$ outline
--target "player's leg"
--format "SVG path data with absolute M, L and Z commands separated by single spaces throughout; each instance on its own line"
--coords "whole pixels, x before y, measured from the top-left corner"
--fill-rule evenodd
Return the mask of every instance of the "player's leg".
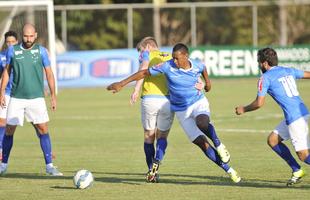
M 152 169 L 152 165 L 155 154 L 155 148 L 154 144 L 155 140 L 156 120 L 158 109 L 157 107 L 154 107 L 154 104 L 151 99 L 145 98 L 147 99 L 142 99 L 141 104 L 141 120 L 144 130 L 144 150 L 146 162 L 148 168 L 148 172 Z
M 5 134 L 6 121 L 7 111 L 7 106 L 3 107 L 0 107 L 0 162 L 2 159 L 2 148 L 3 138 Z M 5 95 L 5 99 L 7 104 L 9 103 L 10 97 L 11 96 Z
M 282 141 L 287 140 L 290 138 L 289 130 L 287 125 L 286 124 L 285 120 L 282 120 L 275 129 L 268 137 L 267 143 L 275 153 L 281 157 L 290 167 L 292 170 L 292 176 L 289 180 L 287 184 L 287 185 L 291 185 L 297 183 L 304 175 L 304 173 L 300 166 L 292 155 L 289 149 Z M 298 177 L 295 182 L 295 176 Z
M 170 111 L 170 103 L 168 99 L 158 99 L 158 105 L 161 105 L 158 114 L 156 124 L 157 125 L 156 138 L 157 139 L 156 146 L 155 160 L 159 162 L 161 162 L 163 159 L 168 144 L 167 139 L 169 132 L 173 122 L 174 117 L 174 113 Z
M 193 118 L 189 117 L 190 115 L 187 111 L 183 111 L 181 112 L 176 112 L 176 115 L 182 127 L 189 139 L 191 141 L 200 148 L 207 157 L 216 164 L 229 174 L 230 178 L 235 182 L 240 182 L 241 178 L 238 176 L 237 172 L 226 163 L 223 162 L 214 147 L 211 146 L 208 142 L 205 136 L 199 129 L 196 125 L 195 121 Z
M 3 143 L 2 156 L 2 162 L 0 168 L 0 174 L 4 174 L 7 170 L 8 162 L 10 154 L 13 144 L 13 138 L 17 125 L 22 126 L 24 121 L 24 114 L 25 102 L 19 99 L 11 98 L 8 104 L 7 115 L 7 123 L 3 140 L 2 145 Z
M 292 123 L 288 126 L 289 131 L 291 140 L 299 159 L 309 165 L 310 165 L 310 140 L 308 122 L 310 115 L 308 115 L 298 119 Z
M 39 133 L 40 145 L 44 156 L 46 167 L 46 172 L 51 175 L 54 176 L 62 176 L 63 174 L 56 169 L 52 162 L 52 151 L 51 140 L 49 134 L 48 127 L 48 123 L 49 119 L 47 110 L 44 98 L 38 98 L 34 99 L 28 100 L 28 105 L 26 109 L 25 110 L 25 116 L 27 120 L 33 124 L 35 128 L 36 134 Z
M 228 163 L 230 160 L 230 155 L 224 144 L 222 143 L 218 137 L 214 127 L 210 122 L 210 112 L 208 100 L 205 97 L 197 102 L 188 109 L 192 109 L 192 114 L 195 119 L 196 124 L 199 129 L 209 138 L 211 139 L 217 151 L 221 158 L 224 163 Z

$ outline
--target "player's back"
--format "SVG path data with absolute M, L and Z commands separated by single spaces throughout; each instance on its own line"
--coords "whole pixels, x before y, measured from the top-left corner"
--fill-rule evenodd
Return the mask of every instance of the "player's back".
M 284 113 L 286 120 L 287 124 L 289 124 L 302 116 L 308 114 L 308 111 L 299 94 L 295 80 L 303 77 L 303 71 L 291 68 L 276 66 L 266 72 L 263 76 L 265 80 L 269 82 L 269 88 L 267 92 L 271 95 L 276 102 L 280 105 Z
M 163 74 L 158 76 L 150 76 L 145 78 L 144 81 L 142 91 L 142 95 L 140 96 L 152 96 L 156 97 L 161 96 L 166 96 L 168 95 L 168 91 L 166 78 Z M 166 52 L 162 52 L 158 50 L 154 50 L 149 52 L 149 67 L 162 63 L 171 59 L 173 59 L 172 58 L 171 54 Z

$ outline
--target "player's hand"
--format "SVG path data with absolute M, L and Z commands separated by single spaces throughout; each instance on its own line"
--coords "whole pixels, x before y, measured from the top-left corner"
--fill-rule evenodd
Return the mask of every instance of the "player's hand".
M 5 95 L 0 95 L 0 104 L 1 108 L 5 108 L 6 106 Z
M 56 111 L 57 106 L 57 102 L 56 97 L 57 96 L 53 95 L 51 97 L 51 107 L 52 111 Z
M 235 113 L 238 115 L 240 115 L 244 113 L 244 107 L 243 106 L 239 106 L 235 108 Z
M 112 90 L 113 93 L 115 93 L 119 92 L 122 88 L 121 83 L 120 82 L 116 82 L 111 84 L 106 88 L 108 90 Z
M 137 92 L 136 90 L 131 94 L 130 103 L 132 105 L 136 103 L 139 96 L 139 92 Z

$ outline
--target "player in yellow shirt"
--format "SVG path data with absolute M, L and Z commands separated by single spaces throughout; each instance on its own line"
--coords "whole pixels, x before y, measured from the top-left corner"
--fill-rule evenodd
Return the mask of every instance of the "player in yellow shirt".
M 170 106 L 168 90 L 165 75 L 160 76 L 152 77 L 148 77 L 143 80 L 137 81 L 133 92 L 131 96 L 131 104 L 135 103 L 139 97 L 141 88 L 142 88 L 141 97 L 141 118 L 144 131 L 144 150 L 146 158 L 146 162 L 148 167 L 147 182 L 158 182 L 158 175 L 157 173 L 159 164 L 163 159 L 167 146 L 167 138 L 173 121 L 174 115 L 170 110 Z M 145 37 L 138 43 L 137 48 L 140 54 L 139 57 L 140 70 L 147 69 L 148 67 L 162 63 L 172 58 L 170 53 L 163 52 L 159 51 L 156 40 L 152 37 Z M 156 176 L 149 176 L 151 172 L 156 173 Z M 156 149 L 154 144 L 156 138 Z M 153 177 L 151 180 L 150 177 Z

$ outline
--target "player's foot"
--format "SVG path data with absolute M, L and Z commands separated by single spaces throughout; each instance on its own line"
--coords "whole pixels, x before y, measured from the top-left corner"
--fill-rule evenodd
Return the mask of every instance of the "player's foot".
M 230 161 L 230 154 L 226 148 L 224 144 L 221 143 L 216 149 L 222 161 L 222 162 L 227 163 Z
M 306 174 L 304 170 L 302 169 L 301 169 L 297 171 L 292 173 L 292 175 L 290 179 L 288 180 L 287 185 L 287 186 L 291 186 L 300 182 L 301 182 L 301 180 Z
M 7 169 L 7 164 L 1 163 L 0 166 L 0 175 L 4 175 L 6 173 Z
M 63 176 L 63 173 L 62 173 L 54 166 L 50 167 L 46 167 L 46 173 L 52 176 Z
M 234 183 L 239 183 L 241 181 L 241 177 L 238 175 L 237 171 L 236 171 L 232 168 L 230 168 L 227 172 L 231 179 Z
M 159 168 L 159 161 L 155 160 L 156 161 L 153 161 L 152 169 L 147 173 L 146 177 L 146 181 L 152 183 L 157 183 L 159 180 L 158 170 Z

